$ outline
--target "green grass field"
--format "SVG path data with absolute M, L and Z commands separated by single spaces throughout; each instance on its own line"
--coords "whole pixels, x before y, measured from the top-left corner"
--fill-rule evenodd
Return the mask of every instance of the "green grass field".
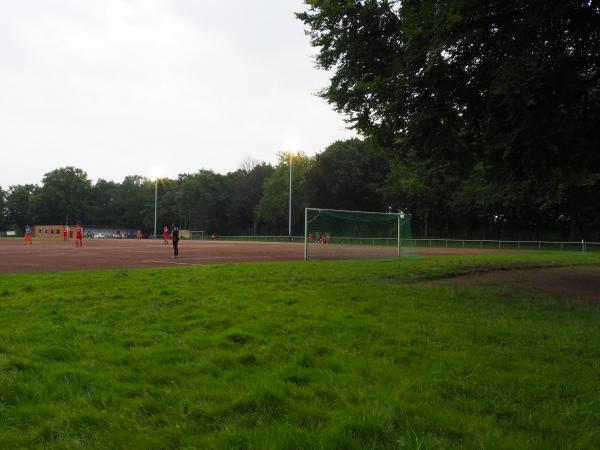
M 552 253 L 537 252 L 505 255 L 419 258 L 391 261 L 217 265 L 153 270 L 129 270 L 0 276 L 0 448 L 124 448 L 128 449 L 217 448 L 289 449 L 454 448 L 596 448 L 600 439 L 600 304 L 553 298 L 532 292 L 476 286 L 435 286 L 420 280 L 500 267 L 554 264 L 600 264 L 600 254 Z

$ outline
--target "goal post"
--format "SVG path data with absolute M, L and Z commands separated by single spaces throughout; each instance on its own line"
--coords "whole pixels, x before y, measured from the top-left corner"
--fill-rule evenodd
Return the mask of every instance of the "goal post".
M 411 214 L 402 213 L 356 211 L 312 208 L 305 208 L 304 237 L 304 259 L 340 259 L 401 257 L 403 243 L 412 242 L 411 223 Z
M 206 231 L 202 230 L 191 230 L 190 233 L 190 239 L 193 240 L 205 240 Z

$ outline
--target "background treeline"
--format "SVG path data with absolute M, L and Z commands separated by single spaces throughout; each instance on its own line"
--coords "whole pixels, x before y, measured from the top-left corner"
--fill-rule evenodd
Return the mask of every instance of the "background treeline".
M 177 179 L 161 178 L 157 184 L 158 202 L 157 221 L 159 229 L 174 222 L 185 228 L 220 234 L 277 234 L 288 235 L 289 155 L 281 154 L 277 166 L 252 160 L 245 161 L 240 169 L 223 175 L 209 170 L 200 170 L 195 173 L 179 175 Z M 154 224 L 154 201 L 155 181 L 136 175 L 126 177 L 121 183 L 99 179 L 94 184 L 83 170 L 73 167 L 63 167 L 45 174 L 40 185 L 16 185 L 0 191 L 0 229 L 22 230 L 25 225 L 74 223 L 78 221 L 91 225 L 141 229 L 146 233 L 152 233 Z M 389 171 L 388 162 L 384 155 L 364 142 L 357 139 L 334 143 L 321 154 L 313 158 L 300 154 L 293 155 L 293 232 L 302 234 L 304 208 L 309 205 L 352 209 L 385 210 L 383 194 L 379 189 Z
M 494 183 L 474 183 L 466 178 L 460 183 L 456 172 L 440 173 L 437 183 L 422 177 L 422 173 L 407 167 L 403 161 L 391 161 L 387 152 L 370 141 L 354 139 L 336 142 L 312 158 L 301 153 L 293 155 L 292 185 L 293 189 L 293 233 L 302 235 L 305 206 L 315 207 L 372 211 L 403 210 L 413 214 L 413 235 L 420 237 L 516 238 L 525 239 L 600 239 L 597 224 L 600 219 L 600 209 L 580 210 L 575 227 L 571 217 L 545 213 L 537 205 L 521 203 L 521 215 L 531 221 L 510 221 L 504 209 L 497 209 L 497 202 L 486 204 L 480 201 L 481 191 L 494 189 Z M 287 235 L 288 223 L 289 156 L 282 153 L 276 166 L 248 159 L 239 170 L 223 175 L 207 170 L 181 175 L 176 179 L 163 178 L 158 181 L 158 228 L 176 222 L 183 228 L 202 230 L 220 235 L 253 235 L 270 234 Z M 100 179 L 93 183 L 82 169 L 66 167 L 46 173 L 40 185 L 12 185 L 5 191 L 0 189 L 2 228 L 22 230 L 26 224 L 59 224 L 80 221 L 85 224 L 140 229 L 149 235 L 153 231 L 155 182 L 140 176 L 129 176 L 119 183 Z M 460 188 L 449 192 L 443 185 L 453 179 Z M 581 233 L 582 227 L 593 231 L 586 235 Z M 489 214 L 480 214 L 481 208 L 487 208 Z M 597 204 L 597 199 L 590 199 L 590 205 Z

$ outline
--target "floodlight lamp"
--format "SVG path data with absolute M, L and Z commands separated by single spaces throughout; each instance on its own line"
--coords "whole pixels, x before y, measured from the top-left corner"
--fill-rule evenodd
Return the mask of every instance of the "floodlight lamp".
M 284 151 L 292 153 L 298 153 L 300 149 L 300 145 L 298 139 L 295 137 L 287 137 L 285 141 L 283 147 Z
M 156 164 L 156 163 L 149 167 L 149 173 L 151 177 L 151 179 L 156 180 L 160 179 L 164 177 L 165 169 L 163 165 L 161 164 Z

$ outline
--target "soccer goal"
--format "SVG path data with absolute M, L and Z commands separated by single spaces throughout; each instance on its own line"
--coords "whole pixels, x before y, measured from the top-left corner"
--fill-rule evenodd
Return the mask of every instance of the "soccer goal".
M 193 240 L 205 240 L 206 238 L 206 231 L 202 230 L 191 230 L 190 233 L 190 239 Z
M 412 241 L 411 226 L 411 215 L 404 213 L 386 213 L 310 208 L 305 208 L 304 259 L 341 259 L 398 257 L 402 254 L 404 244 Z

